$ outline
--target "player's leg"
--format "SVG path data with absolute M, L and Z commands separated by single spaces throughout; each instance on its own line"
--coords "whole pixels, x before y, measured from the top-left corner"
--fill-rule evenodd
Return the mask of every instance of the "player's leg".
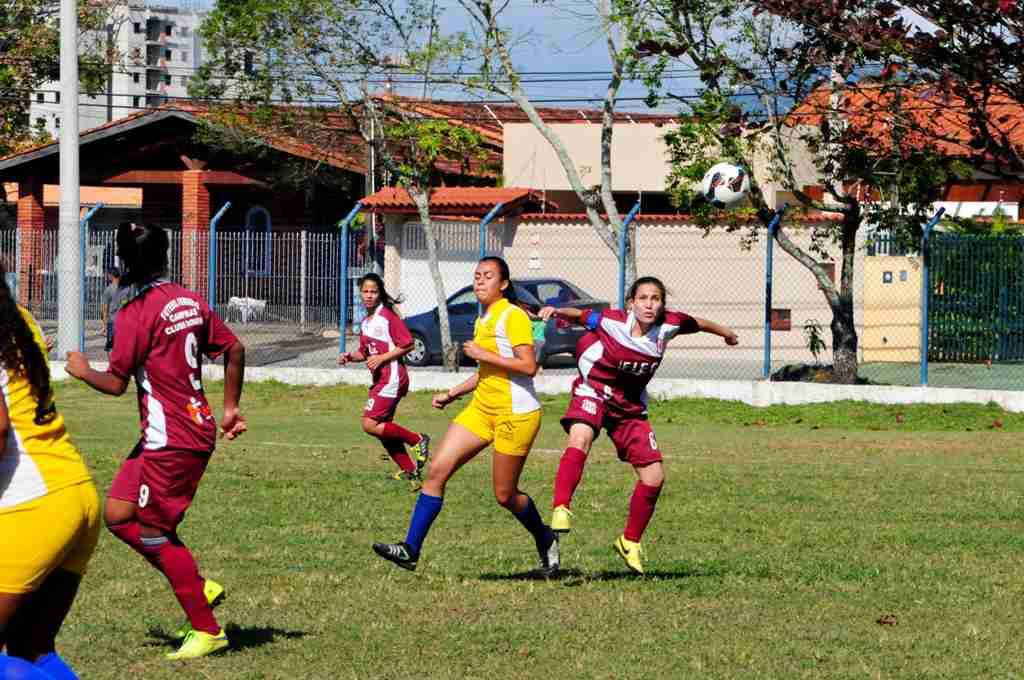
M 504 416 L 498 420 L 494 445 L 495 451 L 492 463 L 492 482 L 497 503 L 510 511 L 532 536 L 541 561 L 541 568 L 548 576 L 558 571 L 559 562 L 557 535 L 543 522 L 531 497 L 519 488 L 519 479 L 527 457 L 540 428 L 541 414 L 540 410 L 527 414 Z
M 482 415 L 474 412 L 467 415 L 471 408 L 465 411 L 449 426 L 436 449 L 428 476 L 424 483 L 412 513 L 405 541 L 398 543 L 375 543 L 372 548 L 380 556 L 408 570 L 415 570 L 425 537 L 442 508 L 446 484 L 459 468 L 474 457 L 490 443 L 493 431 Z
M 406 451 L 405 445 L 400 439 L 386 436 L 386 425 L 390 424 L 376 417 L 371 417 L 364 414 L 361 423 L 363 431 L 379 440 L 390 458 L 399 467 L 399 474 L 394 477 L 401 480 L 402 473 L 406 473 L 406 479 L 416 475 L 417 467 Z
M 643 554 L 641 539 L 652 517 L 664 483 L 664 470 L 661 453 L 649 422 L 645 419 L 631 419 L 619 422 L 609 433 L 616 446 L 620 459 L 632 465 L 638 477 L 629 505 L 629 512 L 623 533 L 616 541 L 614 548 L 630 569 L 637 573 L 644 573 L 642 560 Z
M 551 526 L 557 532 L 564 533 L 571 530 L 572 516 L 570 509 L 573 496 L 581 480 L 589 451 L 601 428 L 604 415 L 603 402 L 592 395 L 574 393 L 561 423 L 568 436 L 566 447 L 560 459 L 554 485 Z
M 429 436 L 423 433 L 416 433 L 394 422 L 395 413 L 402 398 L 407 394 L 409 384 L 403 383 L 393 397 L 382 394 L 387 388 L 372 388 L 363 414 L 363 431 L 384 441 L 390 455 L 392 449 L 398 450 L 395 446 L 388 447 L 388 440 L 399 442 L 403 446 L 412 446 L 415 463 L 413 467 L 416 472 L 421 471 L 429 457 Z M 410 472 L 403 462 L 396 461 L 403 471 Z

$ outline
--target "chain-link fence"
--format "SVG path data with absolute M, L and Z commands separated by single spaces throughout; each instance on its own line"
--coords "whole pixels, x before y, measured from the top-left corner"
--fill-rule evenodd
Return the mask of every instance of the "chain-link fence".
M 251 365 L 333 368 L 343 327 L 350 348 L 364 312 L 355 281 L 368 270 L 381 273 L 391 293 L 403 296 L 401 310 L 417 342 L 413 364 L 439 365 L 441 352 L 436 293 L 422 224 L 391 220 L 385 238 L 371 239 L 363 230 L 349 233 L 347 246 L 337 228 L 280 232 L 218 231 L 212 244 L 206 232 L 184 232 L 171 224 L 170 276 L 214 299 L 215 308 L 246 344 Z M 881 234 L 867 233 L 856 246 L 851 297 L 860 378 L 882 384 L 946 386 L 1019 389 L 1024 385 L 1024 238 L 964 236 L 935 232 L 928 246 L 928 268 L 920 252 Z M 634 249 L 637 275 L 656 275 L 668 285 L 670 306 L 733 328 L 741 345 L 730 347 L 707 333 L 679 338 L 670 345 L 657 375 L 664 378 L 761 379 L 768 373 L 776 379 L 828 380 L 833 359 L 832 310 L 812 270 L 775 245 L 771 263 L 771 305 L 767 304 L 768 265 L 765 238 L 745 248 L 740 235 L 722 229 L 706 231 L 678 217 L 641 217 L 636 224 Z M 438 261 L 455 343 L 470 339 L 478 309 L 471 287 L 473 270 L 481 251 L 506 257 L 523 299 L 534 309 L 545 304 L 616 308 L 619 302 L 619 260 L 591 225 L 577 216 L 528 215 L 491 224 L 481 231 L 479 222 L 440 220 L 435 225 Z M 14 230 L 0 231 L 0 259 L 8 270 L 7 283 L 40 320 L 46 333 L 55 333 L 60 316 L 57 232 L 45 231 L 34 260 L 23 253 L 23 241 Z M 104 358 L 103 290 L 108 284 L 105 272 L 116 263 L 112 227 L 89 227 L 84 252 L 85 350 L 94 358 Z M 545 371 L 571 373 L 574 369 L 573 349 L 583 330 L 563 321 L 537 325 Z M 842 258 L 837 246 L 816 251 L 811 247 L 809 226 L 787 223 L 787 235 L 817 262 L 826 276 L 839 285 Z M 213 249 L 213 277 L 203 263 Z

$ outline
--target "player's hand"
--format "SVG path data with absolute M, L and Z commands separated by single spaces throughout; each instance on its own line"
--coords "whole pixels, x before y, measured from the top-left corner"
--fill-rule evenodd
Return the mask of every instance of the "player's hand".
M 467 341 L 463 343 L 462 349 L 465 356 L 475 361 L 479 361 L 486 355 L 486 351 L 478 344 L 472 341 Z
M 44 336 L 44 342 L 47 352 L 48 353 L 52 352 L 54 348 L 55 344 L 55 339 L 51 336 Z
M 339 365 L 343 366 L 347 364 L 351 360 L 349 352 L 343 352 L 339 354 L 337 361 Z
M 556 307 L 550 306 L 545 306 L 538 311 L 537 315 L 541 320 L 547 321 L 555 315 L 557 311 Z
M 368 370 L 374 371 L 384 362 L 381 355 L 372 355 L 366 359 L 366 363 Z
M 444 393 L 439 393 L 434 396 L 432 400 L 432 406 L 437 409 L 442 410 L 450 403 L 455 400 L 446 392 Z
M 237 407 L 225 409 L 221 420 L 221 436 L 231 440 L 235 439 L 247 430 L 247 423 Z
M 65 371 L 70 375 L 78 379 L 82 379 L 87 374 L 91 367 L 88 360 L 83 353 L 76 351 L 71 351 L 66 354 L 66 360 Z
M 739 341 L 738 336 L 734 333 L 724 336 L 724 340 L 727 345 L 732 346 L 737 345 Z

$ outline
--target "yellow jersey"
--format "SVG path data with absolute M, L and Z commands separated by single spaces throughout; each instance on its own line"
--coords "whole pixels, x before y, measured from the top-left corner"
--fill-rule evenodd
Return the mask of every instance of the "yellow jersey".
M 80 455 L 67 434 L 62 416 L 54 408 L 37 422 L 36 417 L 37 401 L 32 394 L 30 383 L 24 375 L 0 365 L 0 383 L 9 418 L 9 427 L 0 456 L 0 514 L 25 502 L 45 496 L 49 493 L 92 479 Z M 45 358 L 45 345 L 39 326 L 29 312 L 18 306 Z M 53 400 L 52 393 L 45 398 Z
M 494 414 L 524 414 L 539 410 L 540 404 L 535 391 L 532 377 L 507 371 L 486 363 L 481 363 L 478 370 L 479 380 L 474 393 L 473 405 L 486 412 Z M 514 358 L 512 348 L 521 345 L 533 345 L 531 321 L 523 310 L 503 298 L 491 305 L 486 314 L 476 319 L 473 340 L 484 349 L 507 358 Z

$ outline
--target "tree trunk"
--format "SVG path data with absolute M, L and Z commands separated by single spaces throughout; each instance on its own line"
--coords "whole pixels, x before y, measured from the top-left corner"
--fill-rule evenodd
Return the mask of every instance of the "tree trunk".
M 435 291 L 439 321 L 439 326 L 442 348 L 442 359 L 444 367 L 451 372 L 458 372 L 459 366 L 456 348 L 452 341 L 450 323 L 447 308 L 447 297 L 437 258 L 437 243 L 433 224 L 429 212 L 429 195 L 420 188 L 407 187 L 408 192 L 416 204 L 425 235 L 428 251 L 428 265 Z
M 833 383 L 852 384 L 856 383 L 858 375 L 858 359 L 857 355 L 858 339 L 854 322 L 854 312 L 852 298 L 841 294 L 839 306 L 832 309 L 833 318 L 831 324 L 833 348 Z

